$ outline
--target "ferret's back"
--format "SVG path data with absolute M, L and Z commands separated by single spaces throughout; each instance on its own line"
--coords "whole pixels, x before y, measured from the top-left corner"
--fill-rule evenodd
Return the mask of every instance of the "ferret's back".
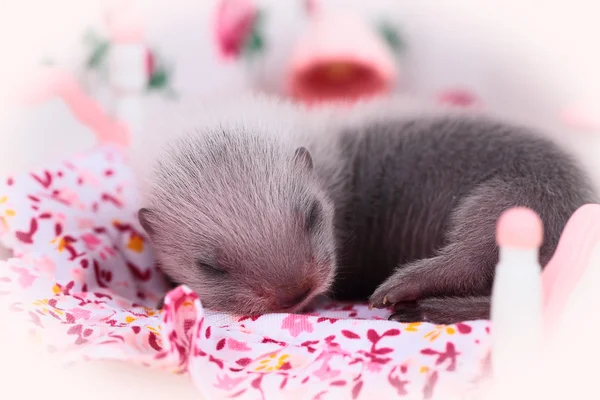
M 554 207 L 557 213 L 569 216 L 579 205 L 592 200 L 592 194 L 579 196 L 589 185 L 576 162 L 565 152 L 547 139 L 527 129 L 473 116 L 439 116 L 375 120 L 355 128 L 346 128 L 339 136 L 342 176 L 337 178 L 342 182 L 332 194 L 336 205 L 336 223 L 340 232 L 340 277 L 353 276 L 345 281 L 344 289 L 358 296 L 366 296 L 399 265 L 415 260 L 433 256 L 436 250 L 444 245 L 452 211 L 478 186 L 491 180 L 519 182 L 525 190 L 514 193 L 514 204 L 527 204 L 531 195 L 542 197 L 540 208 Z

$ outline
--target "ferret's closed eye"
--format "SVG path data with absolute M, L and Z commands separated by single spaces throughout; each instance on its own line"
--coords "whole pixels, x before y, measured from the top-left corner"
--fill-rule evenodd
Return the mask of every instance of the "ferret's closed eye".
M 227 271 L 215 265 L 211 264 L 204 263 L 200 261 L 197 262 L 198 267 L 199 267 L 205 270 L 210 273 L 215 274 L 222 275 L 227 274 Z
M 306 215 L 305 224 L 307 231 L 311 231 L 316 228 L 320 221 L 322 214 L 322 207 L 319 201 L 315 200 L 311 204 Z

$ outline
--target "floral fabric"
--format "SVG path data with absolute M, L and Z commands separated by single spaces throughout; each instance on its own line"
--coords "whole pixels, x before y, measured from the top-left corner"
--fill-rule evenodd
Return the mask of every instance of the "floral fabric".
M 305 315 L 275 314 L 253 317 L 222 314 L 203 309 L 200 298 L 184 286 L 169 292 L 162 312 L 153 308 L 168 287 L 154 264 L 151 250 L 135 217 L 137 200 L 131 173 L 122 154 L 114 148 L 101 147 L 65 162 L 58 162 L 32 172 L 4 178 L 0 183 L 0 241 L 14 252 L 14 258 L 0 263 L 0 303 L 14 312 L 50 351 L 59 352 L 69 360 L 118 359 L 176 373 L 187 373 L 204 398 L 238 398 L 261 399 L 284 398 L 329 399 L 396 398 L 466 398 L 481 375 L 489 348 L 489 322 L 480 321 L 441 326 L 423 323 L 403 324 L 386 320 L 389 310 L 370 310 L 363 304 L 324 303 Z

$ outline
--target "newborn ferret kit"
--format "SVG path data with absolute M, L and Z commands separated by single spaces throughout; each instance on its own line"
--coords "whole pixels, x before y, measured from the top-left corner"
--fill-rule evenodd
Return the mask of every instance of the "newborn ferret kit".
M 567 220 L 582 205 L 598 201 L 587 175 L 570 154 L 535 130 L 480 115 L 425 109 L 394 99 L 365 101 L 349 107 L 324 106 L 310 109 L 272 98 L 253 96 L 205 105 L 199 102 L 177 102 L 157 109 L 144 131 L 144 143 L 136 147 L 132 161 L 141 183 L 142 204 L 138 219 L 151 240 L 159 267 L 175 283 L 190 286 L 208 309 L 247 315 L 275 312 L 301 312 L 320 294 L 342 301 L 368 301 L 373 307 L 393 307 L 392 318 L 403 322 L 424 321 L 443 324 L 489 318 L 492 283 L 498 256 L 495 234 L 497 220 L 505 210 L 519 205 L 537 211 L 546 229 L 539 256 L 542 267 L 550 260 Z

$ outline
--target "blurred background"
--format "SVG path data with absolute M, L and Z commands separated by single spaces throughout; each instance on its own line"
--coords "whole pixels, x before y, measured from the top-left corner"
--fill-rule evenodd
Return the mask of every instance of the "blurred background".
M 111 61 L 120 63 L 126 81 L 137 72 L 143 75 L 135 103 L 154 98 L 164 102 L 183 97 L 208 97 L 238 93 L 242 90 L 261 90 L 306 101 L 377 94 L 399 93 L 462 106 L 478 106 L 495 113 L 545 126 L 559 139 L 574 148 L 595 172 L 600 168 L 595 162 L 598 145 L 600 91 L 597 5 L 588 0 L 542 2 L 530 1 L 421 0 L 222 0 L 56 0 L 51 2 L 25 0 L 4 3 L 0 15 L 2 62 L 0 66 L 0 91 L 13 94 L 33 79 L 40 69 L 52 67 L 71 73 L 83 89 L 110 113 L 117 114 L 128 105 L 113 98 L 118 79 L 111 71 Z M 1 113 L 17 115 L 2 132 L 0 172 L 21 169 L 50 158 L 67 156 L 94 143 L 93 135 L 73 119 L 59 98 L 29 107 L 16 107 L 7 95 Z M 145 48 L 142 55 L 139 50 L 119 50 L 114 38 L 120 36 Z

